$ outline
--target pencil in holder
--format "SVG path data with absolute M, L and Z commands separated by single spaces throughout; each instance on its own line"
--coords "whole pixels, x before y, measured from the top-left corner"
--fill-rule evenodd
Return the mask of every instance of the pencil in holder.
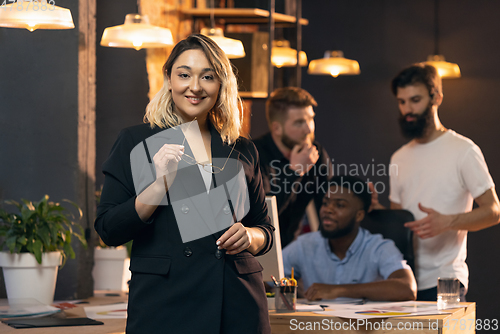
M 296 309 L 297 290 L 297 286 L 280 286 L 274 288 L 275 294 L 275 302 L 276 312 L 294 312 Z

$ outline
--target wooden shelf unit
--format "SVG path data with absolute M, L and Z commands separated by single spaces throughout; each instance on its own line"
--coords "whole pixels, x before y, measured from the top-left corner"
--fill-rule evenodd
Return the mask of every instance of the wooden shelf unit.
M 268 97 L 268 93 L 267 92 L 251 91 L 239 91 L 240 98 L 261 98 L 265 99 Z
M 269 11 L 257 8 L 213 8 L 214 17 L 221 19 L 225 19 L 227 23 L 237 23 L 241 24 L 260 23 L 269 23 Z M 198 8 L 192 8 L 190 9 L 182 10 L 182 14 L 191 16 L 194 18 L 210 18 L 211 9 L 209 8 L 202 9 Z M 274 13 L 274 19 L 276 24 L 296 24 L 296 17 L 294 16 L 278 13 Z M 298 22 L 302 25 L 308 25 L 309 21 L 302 17 Z
M 302 0 L 296 0 L 296 15 L 289 15 L 275 12 L 275 0 L 269 0 L 269 10 L 257 8 L 191 8 L 181 10 L 182 15 L 193 18 L 193 31 L 195 31 L 195 21 L 210 19 L 212 11 L 215 19 L 224 19 L 224 24 L 267 24 L 269 27 L 269 38 L 268 45 L 272 45 L 274 38 L 274 31 L 276 26 L 284 28 L 291 28 L 295 27 L 297 30 L 297 39 L 298 51 L 301 51 L 302 39 L 302 27 L 309 24 L 308 19 L 302 18 Z M 271 56 L 269 52 L 269 77 L 268 92 L 248 91 L 239 91 L 240 97 L 244 99 L 267 98 L 273 89 L 274 69 L 271 63 Z M 298 64 L 296 78 L 300 88 L 301 74 L 301 70 Z

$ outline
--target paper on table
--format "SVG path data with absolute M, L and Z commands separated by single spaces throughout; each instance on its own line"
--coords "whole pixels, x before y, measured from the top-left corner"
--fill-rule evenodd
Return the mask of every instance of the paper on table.
M 92 306 L 84 307 L 85 312 L 88 318 L 95 319 L 123 319 L 127 318 L 127 303 L 118 303 L 116 304 L 105 305 L 97 306 Z
M 354 298 L 342 297 L 338 297 L 340 298 L 332 299 L 324 299 L 317 301 L 312 301 L 309 303 L 322 304 L 356 304 L 360 304 L 365 300 L 362 298 Z
M 341 297 L 339 298 L 327 300 L 326 299 L 317 301 L 310 301 L 306 303 L 311 305 L 311 304 L 327 306 L 329 308 L 339 308 L 342 304 L 341 309 L 349 308 L 356 305 L 361 305 L 365 304 L 366 300 L 359 298 L 353 298 Z
M 81 300 L 72 300 L 58 301 L 54 301 L 52 305 L 62 310 L 65 310 L 75 308 L 79 306 L 76 304 L 79 304 L 86 301 L 79 299 Z
M 319 305 L 313 305 L 300 303 L 296 303 L 296 312 L 313 312 L 317 311 L 319 312 L 323 312 L 323 308 Z
M 324 315 L 334 316 L 338 317 L 354 319 L 370 319 L 379 318 L 400 317 L 422 315 L 445 314 L 451 312 L 442 311 L 438 311 L 436 303 L 427 303 L 412 301 L 406 302 L 396 302 L 374 303 L 368 303 L 364 305 L 349 305 L 348 309 L 342 309 L 339 304 L 335 305 L 335 311 L 315 312 Z
M 326 311 L 341 311 L 351 309 L 356 309 L 360 306 L 364 306 L 367 301 L 363 299 L 351 298 L 338 298 L 336 299 L 325 300 L 313 301 L 308 301 L 307 304 L 313 305 L 319 305 L 328 310 Z M 323 312 L 311 311 L 317 313 L 326 314 Z M 376 303 L 374 302 L 368 302 L 371 303 Z
M 42 316 L 51 314 L 56 313 L 60 311 L 58 308 L 44 304 L 34 299 L 30 298 L 24 299 L 12 299 L 8 302 L 5 300 L 0 303 L 0 318 L 23 317 L 28 317 Z

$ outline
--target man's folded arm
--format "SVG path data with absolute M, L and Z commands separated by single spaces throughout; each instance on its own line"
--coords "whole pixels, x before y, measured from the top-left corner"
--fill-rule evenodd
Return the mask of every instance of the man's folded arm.
M 417 285 L 413 274 L 410 269 L 400 269 L 395 271 L 385 280 L 368 283 L 335 285 L 315 283 L 305 292 L 305 297 L 310 300 L 333 299 L 341 297 L 354 298 L 364 298 L 375 301 L 403 301 L 416 299 Z

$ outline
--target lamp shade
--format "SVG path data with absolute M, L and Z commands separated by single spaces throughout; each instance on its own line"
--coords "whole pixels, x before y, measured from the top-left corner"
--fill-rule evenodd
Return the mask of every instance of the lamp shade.
M 207 27 L 201 29 L 201 34 L 209 37 L 216 42 L 216 43 L 225 53 L 229 59 L 243 58 L 246 54 L 242 42 L 239 40 L 224 37 L 223 32 L 221 28 L 205 28 Z
M 70 10 L 65 8 L 59 7 L 49 3 L 45 0 L 39 1 L 25 1 L 27 0 L 0 6 L 0 27 L 15 28 L 25 28 L 32 32 L 37 29 L 70 29 L 75 28 Z
M 286 40 L 274 40 L 273 43 L 271 58 L 271 61 L 273 65 L 279 68 L 284 67 L 289 67 L 296 66 L 297 60 L 297 50 L 290 48 L 290 42 Z M 308 62 L 306 53 L 303 51 L 299 51 L 299 66 L 307 66 Z
M 461 73 L 458 64 L 454 63 L 446 62 L 444 55 L 430 55 L 425 63 L 429 65 L 433 66 L 438 70 L 438 75 L 442 78 L 461 78 Z
M 149 23 L 149 19 L 147 15 L 131 14 L 127 14 L 123 25 L 105 28 L 101 40 L 100 45 L 109 47 L 132 48 L 139 50 L 143 48 L 159 48 L 174 44 L 172 34 L 170 29 L 151 25 Z
M 343 51 L 326 51 L 324 57 L 324 58 L 311 61 L 309 65 L 308 72 L 309 74 L 320 75 L 331 75 L 336 78 L 339 75 L 356 75 L 360 74 L 360 70 L 359 63 L 354 60 L 343 58 Z

